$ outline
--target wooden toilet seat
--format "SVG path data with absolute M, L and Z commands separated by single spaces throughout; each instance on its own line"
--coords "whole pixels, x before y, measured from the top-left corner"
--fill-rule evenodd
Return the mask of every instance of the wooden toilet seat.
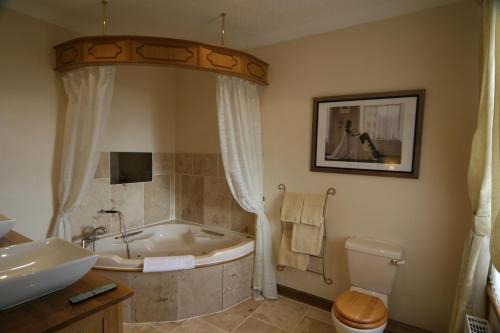
M 388 317 L 387 309 L 383 303 L 379 298 L 356 291 L 346 291 L 337 297 L 332 310 L 335 316 L 344 324 L 351 327 L 361 329 L 371 329 L 376 328 L 382 325 L 387 321 Z

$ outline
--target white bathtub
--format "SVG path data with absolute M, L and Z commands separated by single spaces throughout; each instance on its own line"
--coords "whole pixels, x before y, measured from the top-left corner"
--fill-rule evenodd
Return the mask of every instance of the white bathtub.
M 142 271 L 144 257 L 188 255 L 194 255 L 196 267 L 202 267 L 232 261 L 250 254 L 254 252 L 254 238 L 232 232 L 198 225 L 163 223 L 129 230 L 129 244 L 131 259 L 127 259 L 126 248 L 120 234 L 105 235 L 105 237 L 100 237 L 95 243 L 95 248 L 98 258 L 94 268 L 98 269 L 120 271 Z

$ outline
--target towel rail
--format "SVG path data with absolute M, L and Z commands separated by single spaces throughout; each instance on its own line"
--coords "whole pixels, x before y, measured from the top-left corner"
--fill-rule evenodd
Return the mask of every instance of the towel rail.
M 333 283 L 332 279 L 326 276 L 325 263 L 325 248 L 327 236 L 326 229 L 326 207 L 327 201 L 329 196 L 332 196 L 336 194 L 336 190 L 332 187 L 326 191 L 325 200 L 323 208 L 323 214 L 324 220 L 323 224 L 324 232 L 322 242 L 322 248 L 319 256 L 311 255 L 310 256 L 321 260 L 322 271 L 320 272 L 315 271 L 307 269 L 307 272 L 309 272 L 320 275 L 322 276 L 324 281 L 327 285 L 331 285 Z M 278 189 L 284 193 L 286 192 L 286 186 L 283 184 L 279 184 Z M 277 271 L 284 271 L 285 266 L 281 265 L 277 265 Z M 284 223 L 281 219 L 281 240 L 283 236 Z

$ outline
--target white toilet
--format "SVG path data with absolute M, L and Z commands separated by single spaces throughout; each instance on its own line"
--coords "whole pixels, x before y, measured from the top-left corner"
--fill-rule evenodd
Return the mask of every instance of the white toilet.
M 332 318 L 337 333 L 382 333 L 387 325 L 388 311 L 388 296 L 392 290 L 398 266 L 404 263 L 402 259 L 403 253 L 402 247 L 396 244 L 367 237 L 351 237 L 346 241 L 345 246 L 347 253 L 348 265 L 351 287 L 336 298 L 332 310 Z

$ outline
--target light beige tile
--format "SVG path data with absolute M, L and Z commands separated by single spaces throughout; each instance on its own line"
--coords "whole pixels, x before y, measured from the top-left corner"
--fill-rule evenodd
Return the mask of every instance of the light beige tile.
M 109 271 L 103 270 L 99 270 L 100 274 L 104 275 L 114 281 L 122 284 L 128 287 L 130 287 L 130 273 L 128 272 Z M 126 322 L 130 322 L 130 298 L 126 299 L 126 300 L 122 301 L 123 309 L 123 321 Z
M 110 178 L 110 165 L 109 152 L 101 152 L 100 155 L 99 162 L 98 162 L 94 178 Z
M 331 311 L 326 311 L 319 309 L 311 307 L 310 306 L 305 315 L 306 317 L 314 319 L 330 325 L 333 325 L 331 314 Z
M 251 255 L 236 261 L 232 262 L 223 265 L 223 308 L 226 309 L 241 302 L 251 296 L 252 292 L 253 267 L 254 261 L 254 256 Z
M 277 299 L 279 300 L 266 301 L 252 316 L 259 319 L 286 330 L 291 330 L 295 328 L 306 312 L 308 308 L 306 305 L 283 298 Z
M 181 271 L 179 281 L 179 319 L 182 319 L 217 312 L 222 310 L 222 265 L 213 266 Z
M 175 156 L 175 173 L 178 174 L 193 174 L 193 166 L 194 156 L 193 154 L 185 153 L 176 153 Z
M 153 169 L 153 175 L 170 175 L 174 174 L 175 167 L 174 164 L 174 154 L 172 153 L 153 153 L 152 155 Z
M 231 199 L 232 197 L 225 178 L 219 177 L 204 177 L 204 224 L 211 225 L 227 229 L 230 229 L 230 219 Z
M 140 226 L 144 225 L 144 183 L 131 183 L 127 184 L 123 184 L 111 185 L 111 208 L 113 209 L 120 210 L 123 214 L 125 223 L 128 228 Z M 113 214 L 111 220 L 111 231 L 119 231 L 119 219 L 117 214 Z
M 203 319 L 229 332 L 233 330 L 249 316 L 264 302 L 262 301 L 255 301 L 252 297 L 250 299 L 223 312 L 203 317 Z
M 217 154 L 194 154 L 193 163 L 193 172 L 195 175 L 212 176 L 217 176 Z
M 124 324 L 124 333 L 166 333 L 170 332 L 177 327 L 181 325 L 181 323 L 175 322 L 164 322 L 160 323 L 132 323 L 134 324 L 128 323 Z
M 158 222 L 170 218 L 170 210 L 171 180 L 171 175 L 160 175 L 158 176 L 153 176 L 152 182 L 144 183 L 144 223 L 147 224 Z
M 178 272 L 164 272 L 160 273 L 130 273 L 130 287 L 135 291 L 135 295 L 131 298 L 131 321 L 136 322 L 167 321 L 177 320 L 178 308 L 177 306 L 178 302 Z
M 175 178 L 175 215 L 174 215 L 177 219 L 181 218 L 181 208 L 182 188 L 182 175 L 177 175 L 176 173 Z
M 294 333 L 335 333 L 335 331 L 334 327 L 323 322 L 308 317 L 304 317 L 294 331 Z
M 217 176 L 224 177 L 225 177 L 225 172 L 222 158 L 221 154 L 217 154 Z
M 110 216 L 106 214 L 98 214 L 97 212 L 102 209 L 110 209 L 110 186 L 108 178 L 102 178 L 100 179 L 93 179 L 86 193 L 83 198 L 81 203 L 71 215 L 72 233 L 73 237 L 81 235 L 89 231 L 90 228 L 102 225 L 109 228 L 110 222 Z
M 199 223 L 203 223 L 204 215 L 204 181 L 203 176 L 183 175 L 181 181 L 181 218 L 187 221 Z
M 247 212 L 241 208 L 237 202 L 233 198 L 231 201 L 231 230 L 238 232 L 254 235 L 255 233 L 255 214 Z
M 196 318 L 187 320 L 173 330 L 172 333 L 227 333 L 227 332 L 207 322 L 200 318 Z
M 281 330 L 281 329 L 264 322 L 251 317 L 248 319 L 240 326 L 235 330 L 234 329 L 234 333 L 285 333 L 285 331 Z

